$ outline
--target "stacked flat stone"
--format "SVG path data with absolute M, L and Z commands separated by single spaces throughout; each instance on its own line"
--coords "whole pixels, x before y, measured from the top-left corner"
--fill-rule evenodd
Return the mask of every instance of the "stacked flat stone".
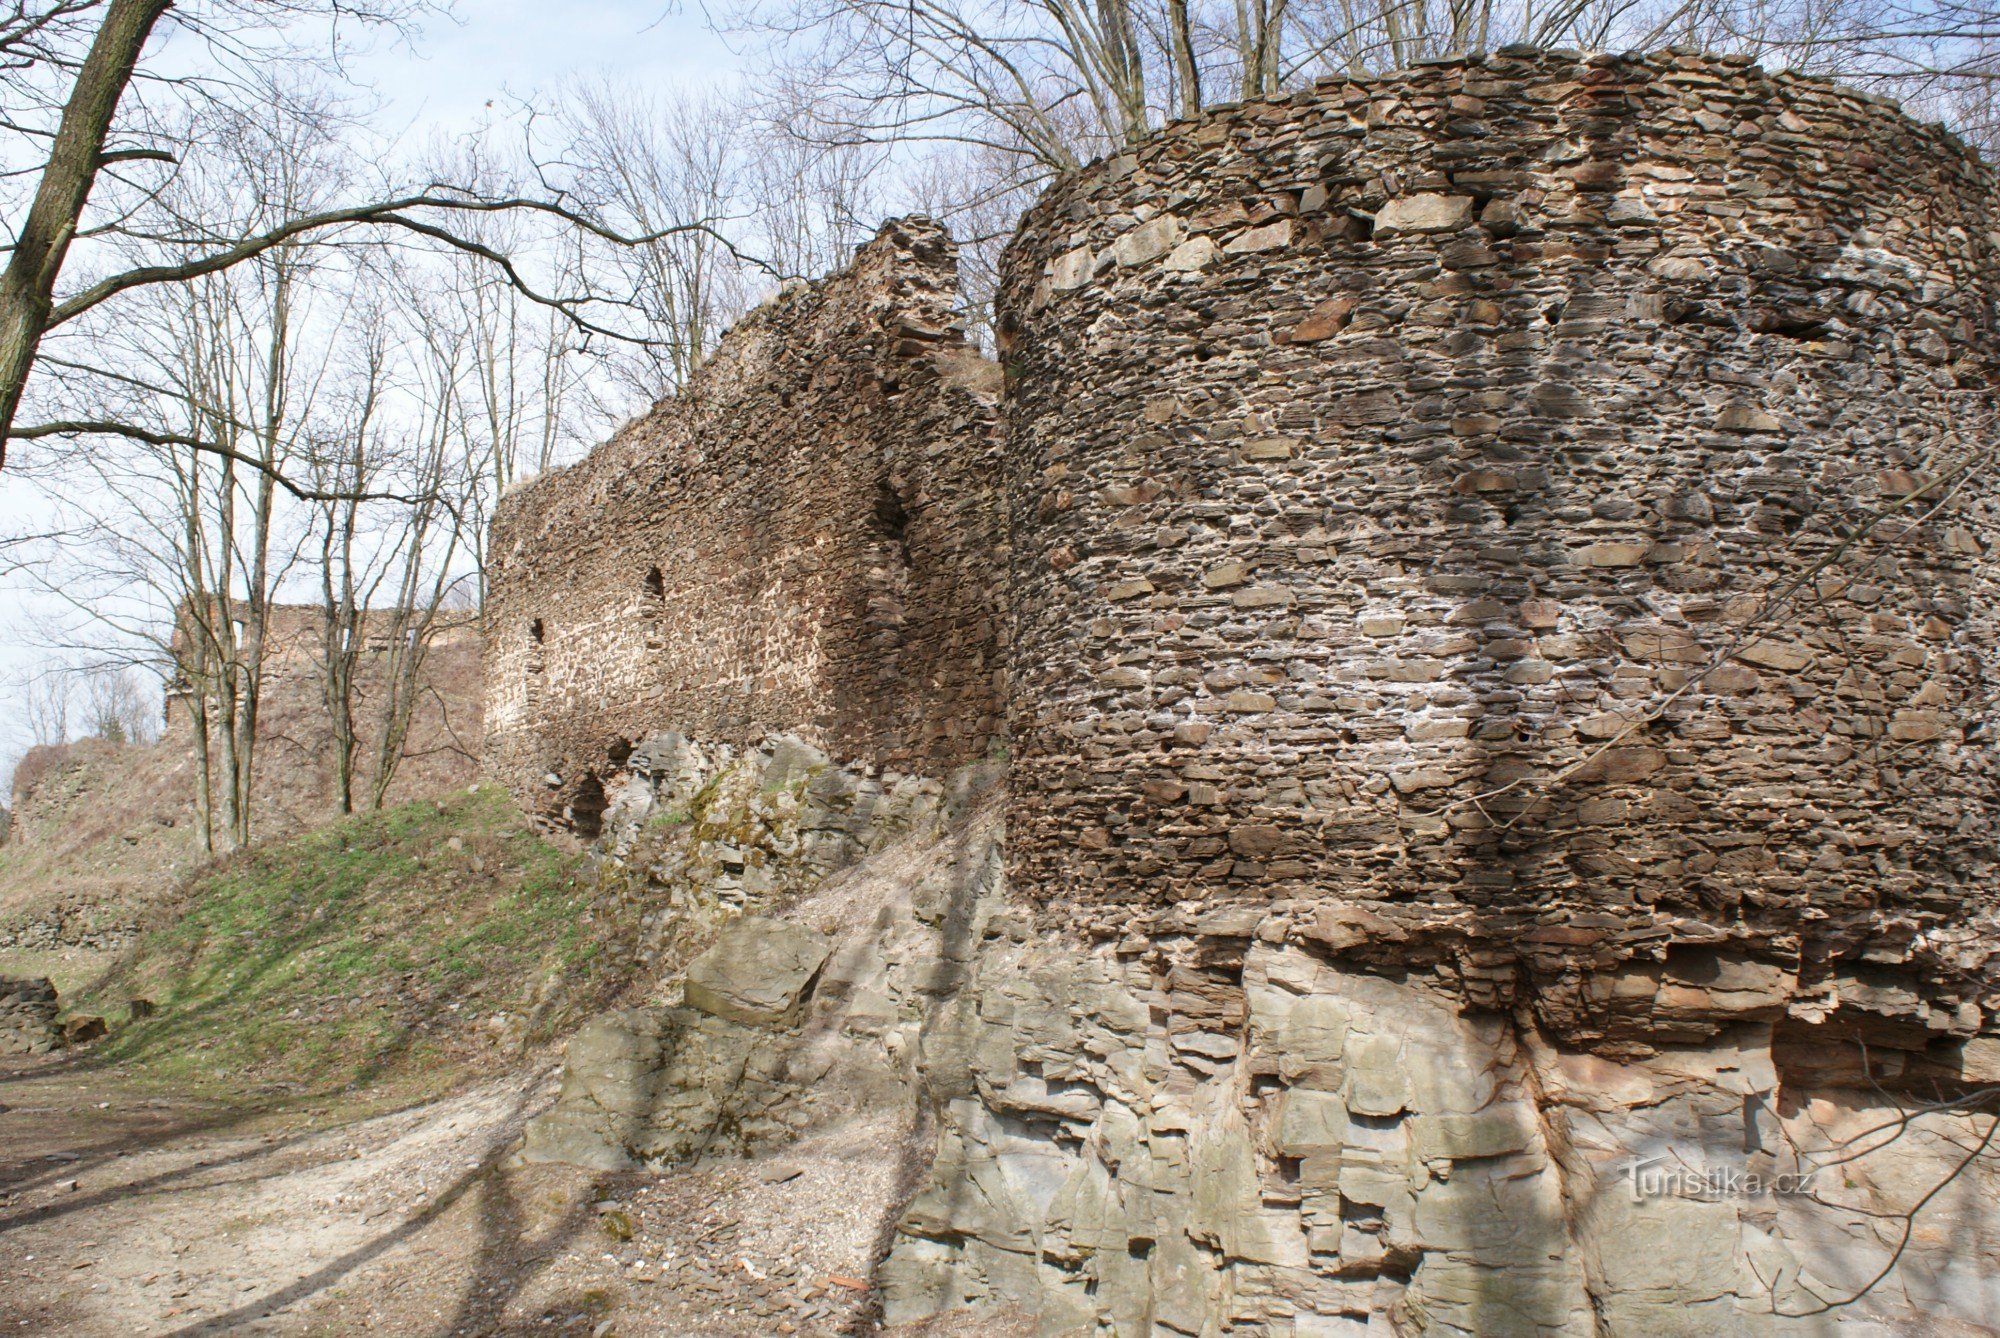
M 62 1032 L 56 1021 L 59 1007 L 56 989 L 47 978 L 0 978 L 0 1054 L 46 1054 L 64 1045 Z
M 606 797 L 640 740 L 665 730 L 740 748 L 783 733 L 801 735 L 839 758 L 933 774 L 986 756 L 999 728 L 1005 583 L 997 408 L 1000 372 L 967 345 L 958 316 L 956 246 L 935 221 L 907 218 L 887 225 L 840 274 L 783 291 L 733 329 L 680 395 L 663 401 L 581 462 L 510 493 L 495 516 L 486 622 L 486 763 L 550 822 L 595 837 Z
M 792 732 L 841 763 L 936 775 L 1008 746 L 1013 883 L 1061 928 L 1141 943 L 1245 906 L 1276 915 L 1286 939 L 1391 971 L 1429 971 L 1478 1006 L 1529 1006 L 1561 1039 L 1617 1053 L 1704 1039 L 1741 1020 L 1831 1024 L 1915 1051 L 1979 1034 L 2000 1003 L 1987 962 L 1999 936 L 1994 769 L 1982 715 L 1994 695 L 1993 502 L 1983 465 L 1995 346 L 1993 176 L 1962 143 L 1869 95 L 1723 58 L 1506 51 L 1213 111 L 1057 183 L 1027 217 L 1007 256 L 998 308 L 1006 391 L 955 328 L 952 244 L 928 219 L 890 223 L 843 273 L 780 296 L 733 331 L 691 385 L 588 458 L 509 497 L 495 525 L 488 635 L 488 763 L 549 822 L 595 837 L 642 740 L 665 730 L 733 748 Z
M 1139 936 L 1220 903 L 1292 904 L 1294 935 L 1387 967 L 1434 964 L 1480 1004 L 1530 1003 L 1566 1039 L 1610 1045 L 1709 1034 L 1717 1022 L 1784 1011 L 1965 1036 L 1999 1005 L 1986 969 L 1996 910 L 1995 778 L 1983 720 L 1994 695 L 1993 487 L 1972 465 L 1989 446 L 1996 246 L 1992 175 L 1961 142 L 1872 96 L 1730 58 L 1589 56 L 1511 49 L 1207 113 L 1059 183 L 1029 214 L 1007 257 L 1001 299 L 1018 624 L 1011 654 L 1012 881 L 1064 924 Z M 1666 990 L 1658 963 L 1704 952 L 1743 965 L 1750 987 Z

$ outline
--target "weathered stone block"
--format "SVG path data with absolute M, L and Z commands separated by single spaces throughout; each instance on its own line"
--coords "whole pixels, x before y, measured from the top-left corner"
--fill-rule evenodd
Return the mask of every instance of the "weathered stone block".
M 1401 197 L 1390 201 L 1376 213 L 1375 228 L 1378 235 L 1391 236 L 1401 233 L 1416 233 L 1460 230 L 1472 224 L 1474 202 L 1471 197 L 1424 193 Z
M 804 928 L 748 915 L 724 925 L 714 945 L 691 962 L 687 970 L 685 995 L 688 1006 L 743 1025 L 787 1026 L 796 1021 L 806 992 L 831 950 L 827 937 Z

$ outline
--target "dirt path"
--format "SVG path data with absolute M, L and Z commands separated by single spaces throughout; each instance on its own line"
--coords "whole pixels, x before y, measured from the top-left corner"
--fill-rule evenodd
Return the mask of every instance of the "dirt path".
M 795 1157 L 771 1162 L 721 1162 L 667 1175 L 604 1175 L 571 1167 L 506 1167 L 524 1121 L 553 1096 L 553 1067 L 506 1076 L 457 1096 L 391 1114 L 357 1118 L 321 1103 L 243 1109 L 151 1094 L 87 1058 L 0 1063 L 0 1333 L 110 1335 L 273 1333 L 704 1335 L 861 1333 L 872 1330 L 866 1274 L 882 1228 L 899 1131 L 854 1126 L 797 1146 Z

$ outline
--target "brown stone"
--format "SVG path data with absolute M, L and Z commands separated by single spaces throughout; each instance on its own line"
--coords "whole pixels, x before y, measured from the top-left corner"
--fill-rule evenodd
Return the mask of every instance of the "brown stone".
M 1585 778 L 1610 783 L 1624 783 L 1645 779 L 1659 772 L 1667 763 L 1666 755 L 1658 749 L 1645 746 L 1616 745 L 1609 748 L 1589 764 L 1584 773 Z
M 1357 304 L 1354 299 L 1343 296 L 1325 300 L 1314 307 L 1307 317 L 1290 331 L 1290 342 L 1297 344 L 1323 341 L 1346 329 Z
M 1231 828 L 1228 839 L 1231 850 L 1248 859 L 1265 860 L 1282 854 L 1289 848 L 1290 837 L 1284 829 L 1270 824 L 1238 824 Z
M 1378 236 L 1389 236 L 1401 233 L 1418 233 L 1460 230 L 1472 224 L 1474 201 L 1469 197 L 1425 193 L 1407 196 L 1390 201 L 1375 216 L 1375 229 Z

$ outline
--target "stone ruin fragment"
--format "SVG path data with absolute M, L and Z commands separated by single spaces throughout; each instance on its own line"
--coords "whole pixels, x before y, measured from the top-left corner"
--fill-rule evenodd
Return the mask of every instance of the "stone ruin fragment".
M 1212 111 L 1058 182 L 1026 216 L 1004 260 L 993 363 L 963 337 L 950 238 L 927 219 L 892 222 L 837 276 L 779 295 L 736 328 L 692 384 L 577 464 L 516 490 L 496 520 L 487 633 L 488 763 L 543 820 L 624 859 L 645 826 L 707 804 L 660 883 L 735 945 L 691 960 L 683 1005 L 604 1020 L 529 1148 L 617 1165 L 774 1148 L 816 1122 L 893 1109 L 926 1139 L 876 1278 L 892 1323 L 965 1308 L 1055 1334 L 1902 1333 L 1920 1317 L 1978 1326 L 2000 1305 L 1994 1159 L 1976 1156 L 2000 1081 L 1995 760 L 1994 489 L 1984 470 L 1996 345 L 1994 176 L 1967 147 L 1874 97 L 1729 58 L 1505 51 Z M 798 908 L 867 883 L 869 911 L 814 924 Z M 725 967 L 762 959 L 783 966 L 746 983 Z

